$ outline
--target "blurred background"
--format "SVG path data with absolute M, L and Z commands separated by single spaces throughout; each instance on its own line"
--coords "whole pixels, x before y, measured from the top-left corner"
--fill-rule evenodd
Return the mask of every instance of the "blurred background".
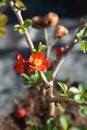
M 8 22 L 6 25 L 6 27 L 8 31 L 6 36 L 4 37 L 0 37 L 0 116 L 4 115 L 9 113 L 12 107 L 12 99 L 15 97 L 20 97 L 25 92 L 28 87 L 29 86 L 24 86 L 22 83 L 22 78 L 14 72 L 12 66 L 16 60 L 15 56 L 16 52 L 20 52 L 22 54 L 26 57 L 28 57 L 29 53 L 29 51 L 28 47 L 24 38 L 24 36 L 22 36 L 17 32 L 15 32 L 13 28 L 14 24 L 18 23 L 17 19 L 13 12 L 8 3 L 8 6 L 4 9 L 3 13 L 7 14 L 8 18 Z M 44 16 L 45 15 L 49 12 L 54 12 L 58 14 L 60 18 L 59 23 L 57 24 L 61 24 L 65 26 L 69 29 L 69 34 L 62 40 L 57 44 L 54 47 L 50 56 L 51 61 L 54 57 L 55 59 L 55 48 L 59 46 L 70 45 L 74 37 L 75 33 L 77 29 L 80 25 L 80 20 L 82 17 L 87 20 L 87 9 L 86 4 L 87 6 L 87 1 L 85 0 L 76 0 L 70 1 L 66 0 L 23 0 L 27 8 L 27 10 L 23 12 L 22 13 L 24 19 L 29 18 L 31 18 L 36 15 L 40 16 Z M 79 48 L 79 44 L 77 44 L 71 51 L 71 52 L 67 57 L 58 74 L 56 79 L 59 81 L 65 81 L 69 78 L 76 82 L 82 82 L 86 84 L 87 84 L 87 54 L 83 54 L 83 52 L 81 52 Z M 44 35 L 42 30 L 37 30 L 30 27 L 28 31 L 33 42 L 34 42 L 35 46 L 37 46 L 40 41 L 44 41 Z M 51 43 L 53 39 L 53 35 L 54 27 L 52 28 L 48 28 L 49 43 Z

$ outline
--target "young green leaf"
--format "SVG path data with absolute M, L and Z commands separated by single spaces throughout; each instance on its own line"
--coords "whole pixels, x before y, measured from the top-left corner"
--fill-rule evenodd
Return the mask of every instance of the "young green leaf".
M 85 41 L 80 41 L 80 48 L 85 54 L 87 51 L 87 42 Z
M 65 95 L 67 92 L 68 88 L 66 84 L 61 82 L 57 82 L 59 86 L 60 86 L 64 93 Z
M 59 119 L 61 127 L 64 129 L 62 130 L 68 130 L 68 128 L 70 124 L 68 117 L 66 115 L 62 115 Z
M 22 1 L 18 0 L 19 1 L 15 2 L 15 7 L 21 10 L 25 11 L 26 9 L 25 5 Z
M 48 130 L 48 127 L 47 126 L 43 126 L 39 129 L 42 130 Z
M 47 71 L 44 73 L 47 79 L 49 79 L 51 74 L 51 71 Z
M 79 86 L 78 87 L 79 91 L 82 95 L 86 92 L 87 88 L 87 85 L 81 83 L 77 85 Z
M 42 44 L 42 42 L 39 43 L 38 52 L 44 52 L 47 48 L 47 46 Z
M 85 105 L 84 107 L 80 107 L 79 112 L 80 115 L 82 116 L 86 116 L 87 118 L 87 107 Z
M 14 30 L 17 31 L 20 29 L 21 25 L 20 24 L 16 24 L 15 26 L 14 24 Z
M 68 130 L 79 130 L 79 128 L 75 127 L 73 127 Z
M 55 126 L 55 122 L 53 118 L 51 118 L 47 120 L 48 129 L 51 130 L 53 130 Z
M 5 28 L 4 27 L 0 27 L 0 36 L 5 36 L 7 32 Z
M 0 14 L 0 27 L 4 26 L 7 22 L 8 20 L 7 16 L 4 14 Z
M 38 130 L 37 126 L 33 123 L 31 123 L 30 126 L 31 130 Z
M 79 95 L 76 95 L 74 96 L 74 100 L 78 103 L 84 103 L 85 99 L 84 100 L 83 96 L 78 94 Z
M 27 18 L 24 22 L 24 27 L 27 28 L 32 24 L 32 20 L 28 19 Z
M 87 26 L 85 27 L 84 28 L 83 33 L 83 37 L 87 35 Z
M 79 93 L 79 91 L 76 87 L 72 87 L 70 88 L 69 88 L 68 92 L 75 93 Z

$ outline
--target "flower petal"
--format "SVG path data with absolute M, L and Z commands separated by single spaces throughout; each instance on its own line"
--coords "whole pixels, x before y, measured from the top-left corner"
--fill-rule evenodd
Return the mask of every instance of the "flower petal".
M 21 64 L 21 62 L 25 62 L 25 59 L 24 58 L 21 54 L 17 53 L 16 54 L 17 59 Z

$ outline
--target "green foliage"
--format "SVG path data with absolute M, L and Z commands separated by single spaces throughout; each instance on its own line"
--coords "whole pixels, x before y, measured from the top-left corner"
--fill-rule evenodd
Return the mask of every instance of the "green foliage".
M 59 111 L 63 113 L 65 112 L 65 108 L 61 105 L 59 105 L 58 108 Z
M 61 82 L 57 82 L 59 86 L 60 86 L 64 93 L 65 95 L 67 92 L 68 88 L 66 84 Z
M 82 39 L 86 36 L 87 36 L 87 26 L 85 26 L 78 34 L 77 32 L 77 37 L 80 44 L 80 48 L 84 53 L 87 52 L 87 41 Z
M 19 9 L 20 10 L 26 11 L 24 10 L 26 10 L 26 6 L 25 5 L 22 1 L 18 0 L 19 1 L 15 2 L 15 7 Z
M 0 3 L 0 8 L 4 7 L 5 5 L 6 7 L 7 0 L 2 0 Z
M 79 110 L 79 114 L 82 116 L 86 116 L 87 118 L 87 107 L 85 106 L 81 106 Z
M 24 24 L 18 24 L 14 25 L 14 30 L 17 31 L 22 35 L 25 33 L 25 28 L 28 28 L 32 23 L 33 22 L 29 19 L 26 19 L 24 22 Z
M 84 40 L 80 41 L 80 48 L 85 54 L 87 51 L 87 41 L 82 41 Z
M 61 127 L 64 129 L 62 130 L 68 130 L 70 123 L 68 117 L 66 115 L 62 115 L 59 119 Z
M 7 31 L 5 28 L 6 27 L 4 27 L 8 20 L 7 16 L 4 14 L 0 14 L 0 36 L 5 36 Z
M 42 42 L 39 43 L 38 52 L 44 52 L 47 48 L 47 46 L 42 44 Z
M 0 27 L 4 26 L 7 22 L 8 20 L 7 16 L 4 14 L 0 14 Z
M 54 118 L 51 118 L 47 120 L 47 122 L 48 130 L 58 130 L 56 126 L 55 127 L 55 123 Z
M 32 20 L 28 19 L 27 18 L 24 22 L 24 27 L 27 28 L 32 24 Z

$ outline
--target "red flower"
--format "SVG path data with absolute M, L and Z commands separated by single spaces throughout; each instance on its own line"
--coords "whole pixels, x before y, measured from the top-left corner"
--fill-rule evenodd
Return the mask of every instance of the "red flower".
M 29 73 L 35 70 L 42 71 L 43 71 L 48 68 L 49 68 L 51 64 L 49 60 L 45 59 L 45 57 L 43 53 L 41 52 L 35 52 L 37 53 L 33 53 L 30 55 L 29 62 L 29 67 L 28 71 Z
M 26 112 L 27 114 L 26 109 L 22 108 L 17 110 L 16 110 L 14 114 L 14 117 L 18 119 L 22 118 L 27 115 L 26 114 Z
M 27 66 L 27 62 L 21 54 L 17 53 L 16 55 L 18 62 L 16 62 L 13 66 L 13 68 L 15 72 L 19 72 L 21 76 L 23 74 Z

